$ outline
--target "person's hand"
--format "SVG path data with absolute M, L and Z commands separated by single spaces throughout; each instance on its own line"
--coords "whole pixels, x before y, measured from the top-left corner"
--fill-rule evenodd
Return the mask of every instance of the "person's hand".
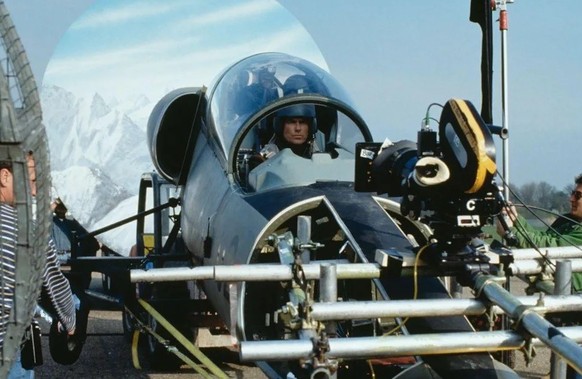
M 263 158 L 263 160 L 269 159 L 273 157 L 280 151 L 276 144 L 272 144 L 274 143 L 270 143 L 266 145 L 261 149 L 260 154 Z
M 69 331 L 67 331 L 63 324 L 59 321 L 57 327 L 58 325 L 58 331 L 62 333 L 66 332 L 69 336 L 70 336 L 74 335 L 75 331 L 75 328 Z
M 513 224 L 517 218 L 517 212 L 515 207 L 513 204 L 509 204 L 502 210 L 502 214 L 504 211 L 511 221 L 511 225 L 513 225 Z
M 507 233 L 508 229 L 512 227 L 514 223 L 517 218 L 517 213 L 515 208 L 512 204 L 504 207 L 500 213 L 499 217 L 503 219 L 507 225 L 506 224 L 506 228 L 498 218 L 496 220 L 496 229 L 498 234 L 503 237 Z
M 251 168 L 253 168 L 257 166 L 266 160 L 266 159 L 263 155 L 259 154 L 253 154 L 249 159 L 249 164 Z

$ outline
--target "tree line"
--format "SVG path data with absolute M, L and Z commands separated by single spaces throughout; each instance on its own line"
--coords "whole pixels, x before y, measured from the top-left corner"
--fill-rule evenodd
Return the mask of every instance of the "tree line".
M 521 206 L 517 208 L 519 213 L 523 216 L 528 219 L 536 218 L 540 217 L 544 219 L 555 218 L 555 214 L 562 214 L 570 212 L 570 205 L 569 200 L 571 191 L 575 188 L 573 184 L 567 186 L 562 189 L 558 189 L 554 186 L 546 182 L 542 181 L 540 182 L 530 182 L 518 187 L 510 186 L 510 201 L 517 205 L 523 204 L 530 207 L 530 209 Z

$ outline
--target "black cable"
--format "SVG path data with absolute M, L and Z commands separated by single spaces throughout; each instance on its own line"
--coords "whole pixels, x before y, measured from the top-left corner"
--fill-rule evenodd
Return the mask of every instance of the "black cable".
M 431 120 L 436 122 L 438 124 L 440 121 L 437 119 L 433 117 L 427 116 L 422 119 L 423 123 L 421 124 L 424 126 L 428 126 L 428 122 L 427 121 Z
M 547 213 L 562 217 L 570 221 L 575 223 L 580 224 L 579 222 L 568 217 L 546 209 L 532 205 L 528 205 L 508 186 L 509 191 L 511 192 L 512 196 L 516 198 L 522 204 L 514 204 L 517 206 L 522 207 L 526 209 L 539 221 L 549 229 L 553 231 L 556 235 L 564 241 L 570 246 L 573 246 L 579 248 L 578 246 L 573 244 L 561 234 L 557 230 L 547 223 L 539 216 L 533 211 L 534 209 L 543 211 Z M 522 234 L 537 251 L 538 248 L 529 237 L 524 229 L 522 228 L 523 231 Z M 499 176 L 505 185 L 505 182 L 501 175 Z
M 437 103 L 431 103 L 427 108 L 425 117 L 423 119 L 423 124 L 424 126 L 428 126 L 429 122 L 429 120 L 433 120 L 437 122 L 438 125 L 439 121 L 439 120 L 429 116 L 431 107 L 435 106 L 439 106 L 439 107 L 443 108 L 445 107 L 441 104 Z
M 582 223 L 578 222 L 578 221 L 566 216 L 561 214 L 544 208 L 531 205 L 524 205 L 520 204 L 517 206 L 523 207 L 527 209 L 543 224 L 550 230 L 554 232 L 557 236 L 567 243 L 568 245 L 576 248 L 582 251 L 582 249 L 580 246 L 576 245 L 570 241 L 564 236 L 558 232 L 555 228 L 548 224 L 540 217 L 536 214 L 531 211 L 533 210 L 537 210 L 545 212 L 579 225 L 582 225 Z
M 517 221 L 513 223 L 515 228 L 519 234 L 523 236 L 531 247 L 536 251 L 546 264 L 555 268 L 555 264 L 547 257 L 543 254 L 539 247 L 535 244 L 523 226 Z M 511 188 L 500 173 L 497 171 L 497 175 L 508 189 L 512 196 L 519 202 L 520 202 L 519 206 L 522 206 L 527 209 L 534 214 L 528 205 L 526 205 L 523 201 Z M 509 205 L 507 198 L 505 205 Z

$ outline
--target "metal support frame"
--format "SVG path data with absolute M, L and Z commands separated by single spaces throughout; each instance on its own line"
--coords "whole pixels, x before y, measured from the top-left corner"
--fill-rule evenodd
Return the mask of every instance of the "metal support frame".
M 334 335 L 334 325 L 337 320 L 461 315 L 504 314 L 514 320 L 515 330 L 466 333 L 445 333 L 425 335 L 406 335 L 379 337 L 330 338 L 325 340 L 326 345 L 325 356 L 331 359 L 353 359 L 415 355 L 452 354 L 464 352 L 486 352 L 522 349 L 528 350 L 533 346 L 546 345 L 568 364 L 578 371 L 582 371 L 582 348 L 576 344 L 582 341 L 582 327 L 557 328 L 542 317 L 544 313 L 582 311 L 582 299 L 575 295 L 557 295 L 540 298 L 529 296 L 516 297 L 501 287 L 498 281 L 504 279 L 478 271 L 472 274 L 472 287 L 477 295 L 477 299 L 438 299 L 344 302 L 337 302 L 337 280 L 354 279 L 376 279 L 391 269 L 375 263 L 348 263 L 344 260 L 326 261 L 313 261 L 302 266 L 306 280 L 319 280 L 320 296 L 319 302 L 309 304 L 309 322 L 326 322 L 325 336 Z M 188 268 L 169 268 L 145 270 L 131 270 L 131 282 L 181 280 L 211 280 L 232 282 L 245 281 L 278 281 L 293 280 L 292 265 L 270 264 L 256 264 L 240 266 L 211 266 Z M 313 358 L 313 340 L 300 338 L 295 340 L 240 341 L 240 358 L 245 361 L 307 360 Z M 542 257 L 539 252 L 527 251 L 517 252 L 509 269 L 513 274 L 527 272 L 536 273 L 544 268 L 543 260 L 567 256 L 573 258 L 571 265 L 573 271 L 582 271 L 582 257 L 578 248 L 545 248 Z M 403 254 L 401 275 L 412 275 L 412 266 L 408 265 L 408 253 Z M 429 265 L 421 261 L 417 269 L 420 274 L 433 275 Z
M 279 281 L 292 279 L 292 271 L 290 266 L 277 264 L 252 264 L 254 265 L 212 266 L 161 268 L 144 270 L 140 269 L 134 269 L 130 271 L 130 279 L 132 283 L 147 282 L 179 281 L 198 280 L 235 281 Z M 556 259 L 563 259 L 567 258 L 572 260 L 572 272 L 582 272 L 582 247 L 568 247 L 546 248 L 539 251 L 532 249 L 514 249 L 514 262 L 507 267 L 511 275 L 531 275 L 541 273 L 548 269 L 543 258 L 550 259 L 554 264 Z M 378 250 L 376 256 L 379 263 L 349 263 L 345 260 L 316 261 L 302 266 L 308 280 L 319 279 L 321 264 L 330 263 L 336 264 L 338 279 L 370 279 L 379 278 L 382 269 L 386 267 L 388 260 L 383 260 L 382 250 Z M 412 276 L 415 262 L 415 255 L 411 252 L 399 252 L 401 259 L 401 276 Z M 439 275 L 426 262 L 419 260 L 418 267 L 418 275 Z
M 473 288 L 478 295 L 483 295 L 516 321 L 517 331 L 506 331 L 463 333 L 447 333 L 423 335 L 411 335 L 387 337 L 372 337 L 336 339 L 329 340 L 329 356 L 346 359 L 413 355 L 452 354 L 466 352 L 484 352 L 520 349 L 533 345 L 546 345 L 580 373 L 582 369 L 582 348 L 576 344 L 582 341 L 582 327 L 558 328 L 554 326 L 537 313 L 541 308 L 534 306 L 529 306 L 521 302 L 498 284 L 495 277 L 478 272 L 473 274 Z M 307 359 L 312 352 L 313 344 L 303 340 L 289 340 L 285 341 L 249 341 L 241 342 L 240 351 L 241 360 L 284 360 Z M 426 308 L 423 312 L 432 312 L 427 314 L 434 315 L 434 311 L 443 307 L 437 307 L 434 301 L 424 301 L 423 306 L 431 305 L 430 310 Z M 419 308 L 417 302 L 400 302 L 400 310 L 394 313 L 402 316 L 402 308 L 408 306 Z M 346 318 L 372 317 L 368 311 L 365 315 L 354 315 Z M 450 299 L 451 304 L 462 304 L 462 299 Z M 482 303 L 474 310 L 485 311 Z M 424 315 L 412 312 L 411 317 Z M 317 314 L 313 305 L 312 315 Z M 358 308 L 366 309 L 361 303 Z M 345 313 L 335 317 L 345 317 Z M 581 305 L 578 297 L 577 305 Z M 460 313 L 466 312 L 458 308 Z M 530 335 L 536 338 L 530 340 Z M 528 331 L 524 334 L 521 330 Z M 350 308 L 350 312 L 356 309 Z
M 582 347 L 562 333 L 559 329 L 546 320 L 531 307 L 527 307 L 516 299 L 516 298 L 496 283 L 491 276 L 480 273 L 474 275 L 474 289 L 477 294 L 484 294 L 488 299 L 501 308 L 513 319 L 516 320 L 517 324 L 530 334 L 544 342 L 552 351 L 561 357 L 578 372 L 582 373 Z
M 554 292 L 555 295 L 571 295 L 571 261 L 566 260 L 557 262 L 555 279 Z M 551 353 L 551 379 L 566 379 L 567 373 L 567 367 L 566 362 L 553 352 Z

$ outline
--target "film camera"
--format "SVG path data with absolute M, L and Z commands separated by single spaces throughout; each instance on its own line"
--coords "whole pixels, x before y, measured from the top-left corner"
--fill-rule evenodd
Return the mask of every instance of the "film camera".
M 411 219 L 423 222 L 433 230 L 435 242 L 432 247 L 432 257 L 442 264 L 462 264 L 475 259 L 475 252 L 468 247 L 470 241 L 482 235 L 482 227 L 491 216 L 499 213 L 503 205 L 502 197 L 493 179 L 496 172 L 495 147 L 491 132 L 471 103 L 465 100 L 452 99 L 445 104 L 442 110 L 437 131 L 432 130 L 428 124 L 428 114 L 415 142 L 405 140 L 394 143 L 387 141 L 383 143 L 360 143 L 356 145 L 355 190 L 361 192 L 376 192 L 393 197 L 400 197 L 401 213 Z

